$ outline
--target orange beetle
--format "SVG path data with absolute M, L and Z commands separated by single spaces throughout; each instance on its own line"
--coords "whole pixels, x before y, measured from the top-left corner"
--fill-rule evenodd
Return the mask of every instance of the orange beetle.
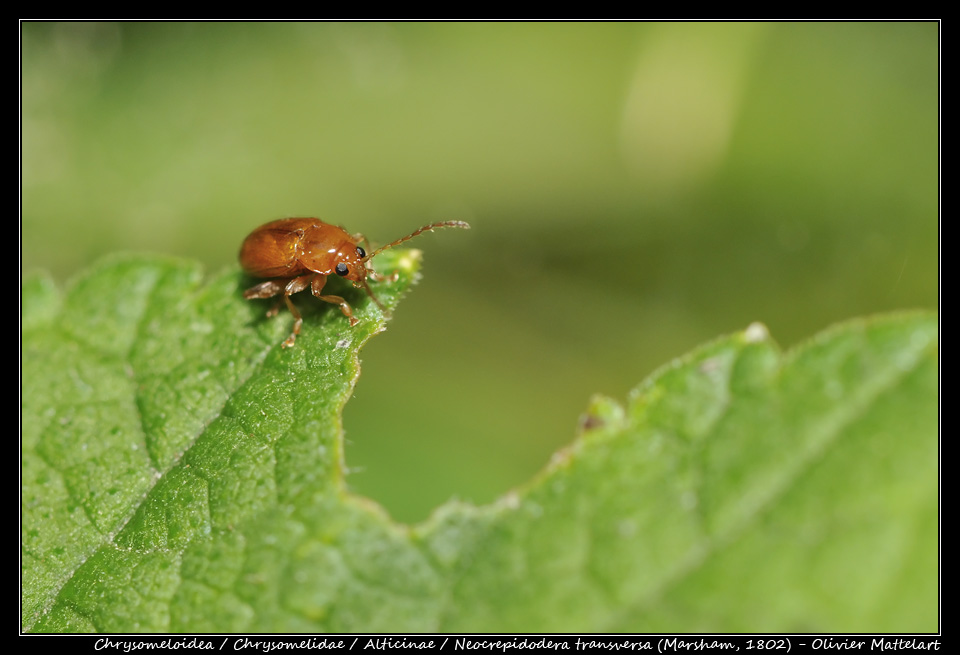
M 302 317 L 290 298 L 292 294 L 305 290 L 309 286 L 313 295 L 319 299 L 337 305 L 353 326 L 358 323 L 348 303 L 341 296 L 321 294 L 328 276 L 334 274 L 349 280 L 358 288 L 362 287 L 383 311 L 387 311 L 373 293 L 367 282 L 368 276 L 375 281 L 389 279 L 367 267 L 367 262 L 381 252 L 409 240 L 425 231 L 443 227 L 456 227 L 469 229 L 469 224 L 462 221 L 444 221 L 423 226 L 412 233 L 380 248 L 368 256 L 359 242 L 368 243 L 364 235 L 350 235 L 343 228 L 326 223 L 314 218 L 287 218 L 268 223 L 257 228 L 244 240 L 239 256 L 240 263 L 245 272 L 254 277 L 273 278 L 248 289 L 243 294 L 246 299 L 271 298 L 280 294 L 295 319 L 292 334 L 281 344 L 285 348 L 293 346 L 302 326 Z M 279 303 L 268 312 L 268 316 L 277 315 Z

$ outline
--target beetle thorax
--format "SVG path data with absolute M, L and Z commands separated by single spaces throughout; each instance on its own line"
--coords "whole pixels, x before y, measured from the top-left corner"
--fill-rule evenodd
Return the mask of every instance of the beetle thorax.
M 323 275 L 336 275 L 355 281 L 365 279 L 367 270 L 363 259 L 364 251 L 360 249 L 349 234 L 337 227 L 325 225 L 323 227 L 306 230 L 297 247 L 297 260 L 301 265 L 310 270 Z M 342 273 L 344 265 L 346 269 L 346 275 Z

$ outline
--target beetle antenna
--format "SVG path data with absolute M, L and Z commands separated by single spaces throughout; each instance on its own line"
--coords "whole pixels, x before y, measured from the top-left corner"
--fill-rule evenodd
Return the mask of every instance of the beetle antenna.
M 466 229 L 470 229 L 470 225 L 466 221 L 453 220 L 451 221 L 443 221 L 430 224 L 422 227 L 416 230 L 412 233 L 377 249 L 371 254 L 363 258 L 362 261 L 367 261 L 385 250 L 396 246 L 404 242 L 413 238 L 426 231 L 431 231 L 438 228 L 449 227 L 456 227 Z

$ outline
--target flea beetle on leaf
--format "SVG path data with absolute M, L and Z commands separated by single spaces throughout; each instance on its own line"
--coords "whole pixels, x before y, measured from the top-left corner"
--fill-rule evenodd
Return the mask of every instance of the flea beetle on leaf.
M 302 326 L 302 317 L 289 296 L 309 288 L 314 296 L 323 301 L 338 305 L 352 327 L 358 323 L 348 303 L 341 296 L 322 294 L 328 275 L 336 275 L 351 281 L 355 287 L 362 288 L 382 310 L 387 311 L 373 293 L 367 281 L 368 277 L 374 281 L 390 279 L 367 267 L 369 260 L 385 250 L 398 245 L 426 231 L 446 227 L 470 228 L 469 224 L 462 221 L 446 221 L 429 224 L 368 254 L 360 243 L 368 244 L 363 234 L 351 235 L 342 228 L 313 218 L 287 218 L 264 224 L 250 233 L 244 241 L 239 256 L 240 264 L 247 274 L 261 278 L 274 278 L 247 289 L 243 294 L 246 299 L 270 298 L 280 295 L 295 319 L 292 334 L 281 344 L 285 348 L 293 346 Z M 268 316 L 277 315 L 280 302 L 268 312 Z

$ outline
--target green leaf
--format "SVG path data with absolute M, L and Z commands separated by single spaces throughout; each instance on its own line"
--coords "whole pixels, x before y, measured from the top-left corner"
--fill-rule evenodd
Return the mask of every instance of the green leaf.
M 240 293 L 249 280 L 229 271 L 202 285 L 198 267 L 179 260 L 116 258 L 93 268 L 61 296 L 47 278 L 33 277 L 23 284 L 22 491 L 22 628 L 31 631 L 717 631 L 937 631 L 937 323 L 932 315 L 908 314 L 851 321 L 782 356 L 761 325 L 711 343 L 658 371 L 630 395 L 625 407 L 599 396 L 592 401 L 577 439 L 528 485 L 483 508 L 450 502 L 414 529 L 394 523 L 376 505 L 345 490 L 340 414 L 358 377 L 358 349 L 385 324 L 380 310 L 361 293 L 343 290 L 361 322 L 352 330 L 334 306 L 297 299 L 306 321 L 294 349 L 281 349 L 291 318 L 264 319 L 270 301 L 246 302 Z M 414 250 L 381 254 L 380 264 L 400 271 L 397 283 L 376 285 L 379 298 L 391 309 L 416 276 L 420 261 Z

